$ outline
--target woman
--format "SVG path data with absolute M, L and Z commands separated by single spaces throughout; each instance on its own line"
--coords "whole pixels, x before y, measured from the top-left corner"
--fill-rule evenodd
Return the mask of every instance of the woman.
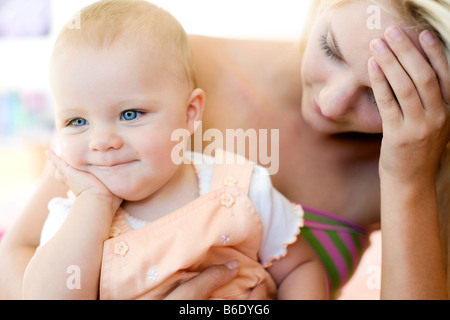
M 328 272 L 333 291 L 344 284 L 359 261 L 360 253 L 367 245 L 368 232 L 382 226 L 382 298 L 447 298 L 446 274 L 441 248 L 435 178 L 442 153 L 449 140 L 450 74 L 448 64 L 450 36 L 447 24 L 450 8 L 449 1 L 398 1 L 351 1 L 327 0 L 320 9 L 317 0 L 313 8 L 314 24 L 308 24 L 307 40 L 300 50 L 296 44 L 245 41 L 192 37 L 192 44 L 198 71 L 198 86 L 206 90 L 207 102 L 202 130 L 214 129 L 279 129 L 279 172 L 272 176 L 273 184 L 291 200 L 306 206 L 308 223 L 302 232 L 321 257 Z M 39 242 L 40 231 L 47 214 L 46 205 L 52 197 L 64 195 L 66 188 L 54 181 L 54 173 L 50 169 L 44 176 L 41 187 L 18 222 L 3 239 L 0 258 L 2 296 L 19 298 L 23 273 Z M 206 298 L 209 292 L 230 280 L 236 274 L 236 264 L 214 267 L 170 292 L 168 298 Z M 379 25 L 368 23 L 370 16 L 367 9 L 375 4 L 380 14 Z M 441 168 L 441 187 L 447 183 L 448 173 Z M 257 287 L 252 294 L 259 298 Z M 405 10 L 407 2 L 414 3 Z

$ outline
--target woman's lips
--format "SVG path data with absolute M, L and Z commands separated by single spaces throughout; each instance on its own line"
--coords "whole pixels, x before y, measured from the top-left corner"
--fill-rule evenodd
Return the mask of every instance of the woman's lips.
M 314 100 L 314 107 L 319 115 L 326 120 L 331 122 L 335 122 L 337 121 L 333 119 L 324 115 L 323 114 L 320 108 Z

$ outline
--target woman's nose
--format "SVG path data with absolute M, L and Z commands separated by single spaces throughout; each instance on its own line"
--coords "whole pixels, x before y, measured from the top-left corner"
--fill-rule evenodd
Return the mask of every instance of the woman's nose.
M 321 91 L 319 95 L 319 99 L 318 103 L 322 113 L 325 116 L 337 120 L 346 116 L 353 108 L 357 99 L 357 89 L 356 85 L 344 79 L 341 79 L 328 84 Z
M 122 138 L 111 129 L 95 129 L 91 134 L 89 145 L 89 148 L 94 151 L 100 151 L 104 152 L 110 150 L 119 149 L 123 146 L 123 142 Z

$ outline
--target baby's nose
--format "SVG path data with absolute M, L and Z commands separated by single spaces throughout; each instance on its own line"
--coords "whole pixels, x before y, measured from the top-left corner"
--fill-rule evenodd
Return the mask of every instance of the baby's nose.
M 89 144 L 90 149 L 94 151 L 100 151 L 104 152 L 113 149 L 120 149 L 123 145 L 123 141 L 119 135 L 110 130 L 97 130 L 91 134 L 91 138 Z

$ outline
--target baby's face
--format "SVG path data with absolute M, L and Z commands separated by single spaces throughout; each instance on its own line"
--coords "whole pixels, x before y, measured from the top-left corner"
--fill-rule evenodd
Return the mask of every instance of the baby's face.
M 60 140 L 63 159 L 74 168 L 94 174 L 99 179 L 116 195 L 126 200 L 138 200 L 143 199 L 161 187 L 175 172 L 176 166 L 171 160 L 171 151 L 177 142 L 171 140 L 171 134 L 175 129 L 187 127 L 186 112 L 189 90 L 167 57 L 159 51 L 126 46 L 119 42 L 106 49 L 92 48 L 87 46 L 72 48 L 53 58 L 51 69 L 51 84 L 56 106 L 55 121 Z

